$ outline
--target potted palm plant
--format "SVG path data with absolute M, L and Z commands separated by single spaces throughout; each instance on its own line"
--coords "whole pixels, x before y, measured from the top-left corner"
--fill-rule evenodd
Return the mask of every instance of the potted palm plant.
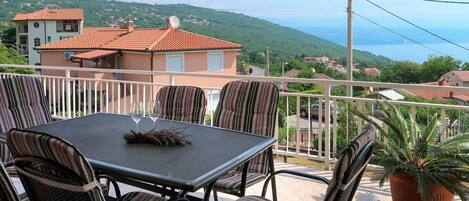
M 469 134 L 460 134 L 440 141 L 438 135 L 439 126 L 437 114 L 434 114 L 429 122 L 425 125 L 419 125 L 411 115 L 404 115 L 397 107 L 390 104 L 389 102 L 379 103 L 382 114 L 377 117 L 384 124 L 382 125 L 358 110 L 354 110 L 354 114 L 378 128 L 380 132 L 386 140 L 376 142 L 377 146 L 374 157 L 378 165 L 382 166 L 382 170 L 378 171 L 375 176 L 382 186 L 385 181 L 390 180 L 391 190 L 393 201 L 453 201 L 455 193 L 464 201 L 469 200 Z

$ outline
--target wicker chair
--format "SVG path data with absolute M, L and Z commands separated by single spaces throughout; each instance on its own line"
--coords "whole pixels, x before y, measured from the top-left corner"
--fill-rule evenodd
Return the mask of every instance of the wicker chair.
M 105 197 L 100 185 L 95 177 L 93 169 L 81 153 L 71 144 L 59 138 L 43 133 L 12 129 L 7 136 L 7 143 L 15 159 L 14 165 L 23 184 L 28 196 L 31 200 L 42 201 L 50 200 L 61 201 L 75 200 L 76 201 L 105 201 Z M 149 194 L 140 192 L 132 192 L 121 197 L 117 196 L 120 201 L 138 200 L 143 201 L 163 201 L 166 199 Z M 116 189 L 116 194 L 120 194 L 117 184 L 113 184 Z
M 235 130 L 273 137 L 275 129 L 279 94 L 278 89 L 274 84 L 263 82 L 254 82 L 234 81 L 225 85 L 221 91 L 219 104 L 214 114 L 214 126 Z M 227 174 L 218 180 L 214 186 L 214 195 L 216 201 L 217 199 L 217 191 L 239 196 L 244 196 L 245 188 L 253 185 L 265 179 L 269 172 L 269 162 L 267 152 L 264 151 L 249 161 L 247 167 L 241 167 Z M 244 168 L 248 169 L 243 171 Z
M 16 77 L 0 78 L 0 133 L 4 133 L 8 131 L 12 128 L 17 128 L 21 129 L 44 124 L 51 122 L 52 120 L 47 100 L 44 94 L 43 86 L 37 78 L 24 76 L 25 77 Z M 10 166 L 12 163 L 12 157 L 5 143 L 5 139 L 0 138 L 0 156 L 9 173 L 15 173 Z
M 369 125 L 352 141 L 351 141 L 341 153 L 333 173 L 333 177 L 331 181 L 323 177 L 296 171 L 286 170 L 280 170 L 269 176 L 264 184 L 262 196 L 247 196 L 239 199 L 236 201 L 268 201 L 265 196 L 269 182 L 272 176 L 279 174 L 288 174 L 309 179 L 320 181 L 328 185 L 328 188 L 324 198 L 325 201 L 352 201 L 359 184 L 364 171 L 370 159 L 373 152 L 374 146 L 375 128 Z
M 188 122 L 198 124 L 204 124 L 205 113 L 206 109 L 207 101 L 203 90 L 197 87 L 187 86 L 167 86 L 160 89 L 157 95 L 156 100 L 160 102 L 160 117 L 164 119 L 180 121 Z

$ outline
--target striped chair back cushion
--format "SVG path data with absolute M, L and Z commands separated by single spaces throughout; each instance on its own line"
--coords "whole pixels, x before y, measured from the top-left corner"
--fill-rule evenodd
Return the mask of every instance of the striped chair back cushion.
M 47 100 L 44 94 L 43 87 L 40 81 L 34 77 L 24 76 L 26 77 L 18 77 L 2 78 L 0 81 L 0 132 L 6 132 L 12 128 L 17 128 L 21 129 L 48 123 L 52 120 Z
M 225 85 L 221 91 L 218 105 L 214 115 L 214 126 L 262 135 L 272 137 L 275 131 L 277 111 L 279 95 L 278 89 L 274 84 L 265 82 L 256 82 L 234 81 Z M 263 152 L 251 160 L 248 168 L 248 172 L 261 173 L 267 174 L 268 168 L 267 153 Z
M 12 183 L 9 176 L 6 171 L 5 167 L 4 167 L 3 163 L 0 162 L 0 201 L 18 201 L 20 200 L 16 191 L 12 184 Z
M 359 184 L 363 173 L 371 157 L 374 148 L 375 128 L 369 124 L 364 128 L 360 134 L 347 144 L 346 148 L 342 150 L 333 173 L 333 177 L 327 191 L 325 198 L 326 201 L 344 201 L 346 200 L 351 201 Z
M 94 176 L 93 170 L 91 166 L 81 153 L 71 144 L 59 138 L 43 133 L 13 129 L 7 135 L 7 143 L 15 159 L 15 167 L 30 198 L 34 200 L 91 200 L 104 201 L 104 196 L 100 187 Z
M 168 86 L 161 88 L 158 92 L 156 100 L 160 102 L 160 117 L 164 119 L 174 120 L 187 122 L 199 124 L 204 124 L 205 113 L 206 109 L 207 101 L 203 90 L 197 87 L 187 86 Z

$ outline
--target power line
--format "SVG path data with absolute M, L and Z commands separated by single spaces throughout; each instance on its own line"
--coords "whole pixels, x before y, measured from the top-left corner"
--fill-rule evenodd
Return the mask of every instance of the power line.
M 469 4 L 469 2 L 465 1 L 453 1 L 437 0 L 423 0 L 426 1 L 432 2 L 443 3 L 458 4 Z
M 440 39 L 456 46 L 467 51 L 469 51 L 469 48 L 465 47 L 454 42 L 430 31 L 404 18 L 399 16 L 400 15 L 395 14 L 392 12 L 375 3 L 370 0 L 365 0 L 368 2 L 378 8 L 407 23 L 427 33 Z
M 219 11 L 241 12 L 259 12 L 270 13 L 268 12 L 275 13 L 318 13 L 341 13 L 346 11 L 336 10 L 312 10 L 308 9 L 298 10 L 278 10 L 260 9 L 239 9 L 221 8 L 210 8 Z
M 372 20 L 359 14 L 355 12 L 353 12 L 353 14 L 371 23 L 388 31 L 401 37 L 414 43 L 430 50 L 445 56 L 448 55 L 440 51 L 426 45 L 400 33 L 393 30 Z

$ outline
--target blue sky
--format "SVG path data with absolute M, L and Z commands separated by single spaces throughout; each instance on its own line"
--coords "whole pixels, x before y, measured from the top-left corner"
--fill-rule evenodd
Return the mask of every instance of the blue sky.
M 204 7 L 218 9 L 233 9 L 248 15 L 265 19 L 284 25 L 295 27 L 344 27 L 346 24 L 346 15 L 345 11 L 347 2 L 346 0 L 243 0 L 138 0 L 124 0 L 127 1 L 140 2 L 154 4 L 184 3 Z M 429 2 L 422 0 L 372 0 L 397 14 L 427 28 L 442 29 L 469 29 L 469 5 L 448 4 Z M 376 8 L 364 0 L 354 0 L 354 11 L 360 14 L 370 18 L 388 27 L 401 28 L 409 27 L 404 23 Z M 357 18 L 353 24 L 358 27 L 374 27 L 374 25 Z

